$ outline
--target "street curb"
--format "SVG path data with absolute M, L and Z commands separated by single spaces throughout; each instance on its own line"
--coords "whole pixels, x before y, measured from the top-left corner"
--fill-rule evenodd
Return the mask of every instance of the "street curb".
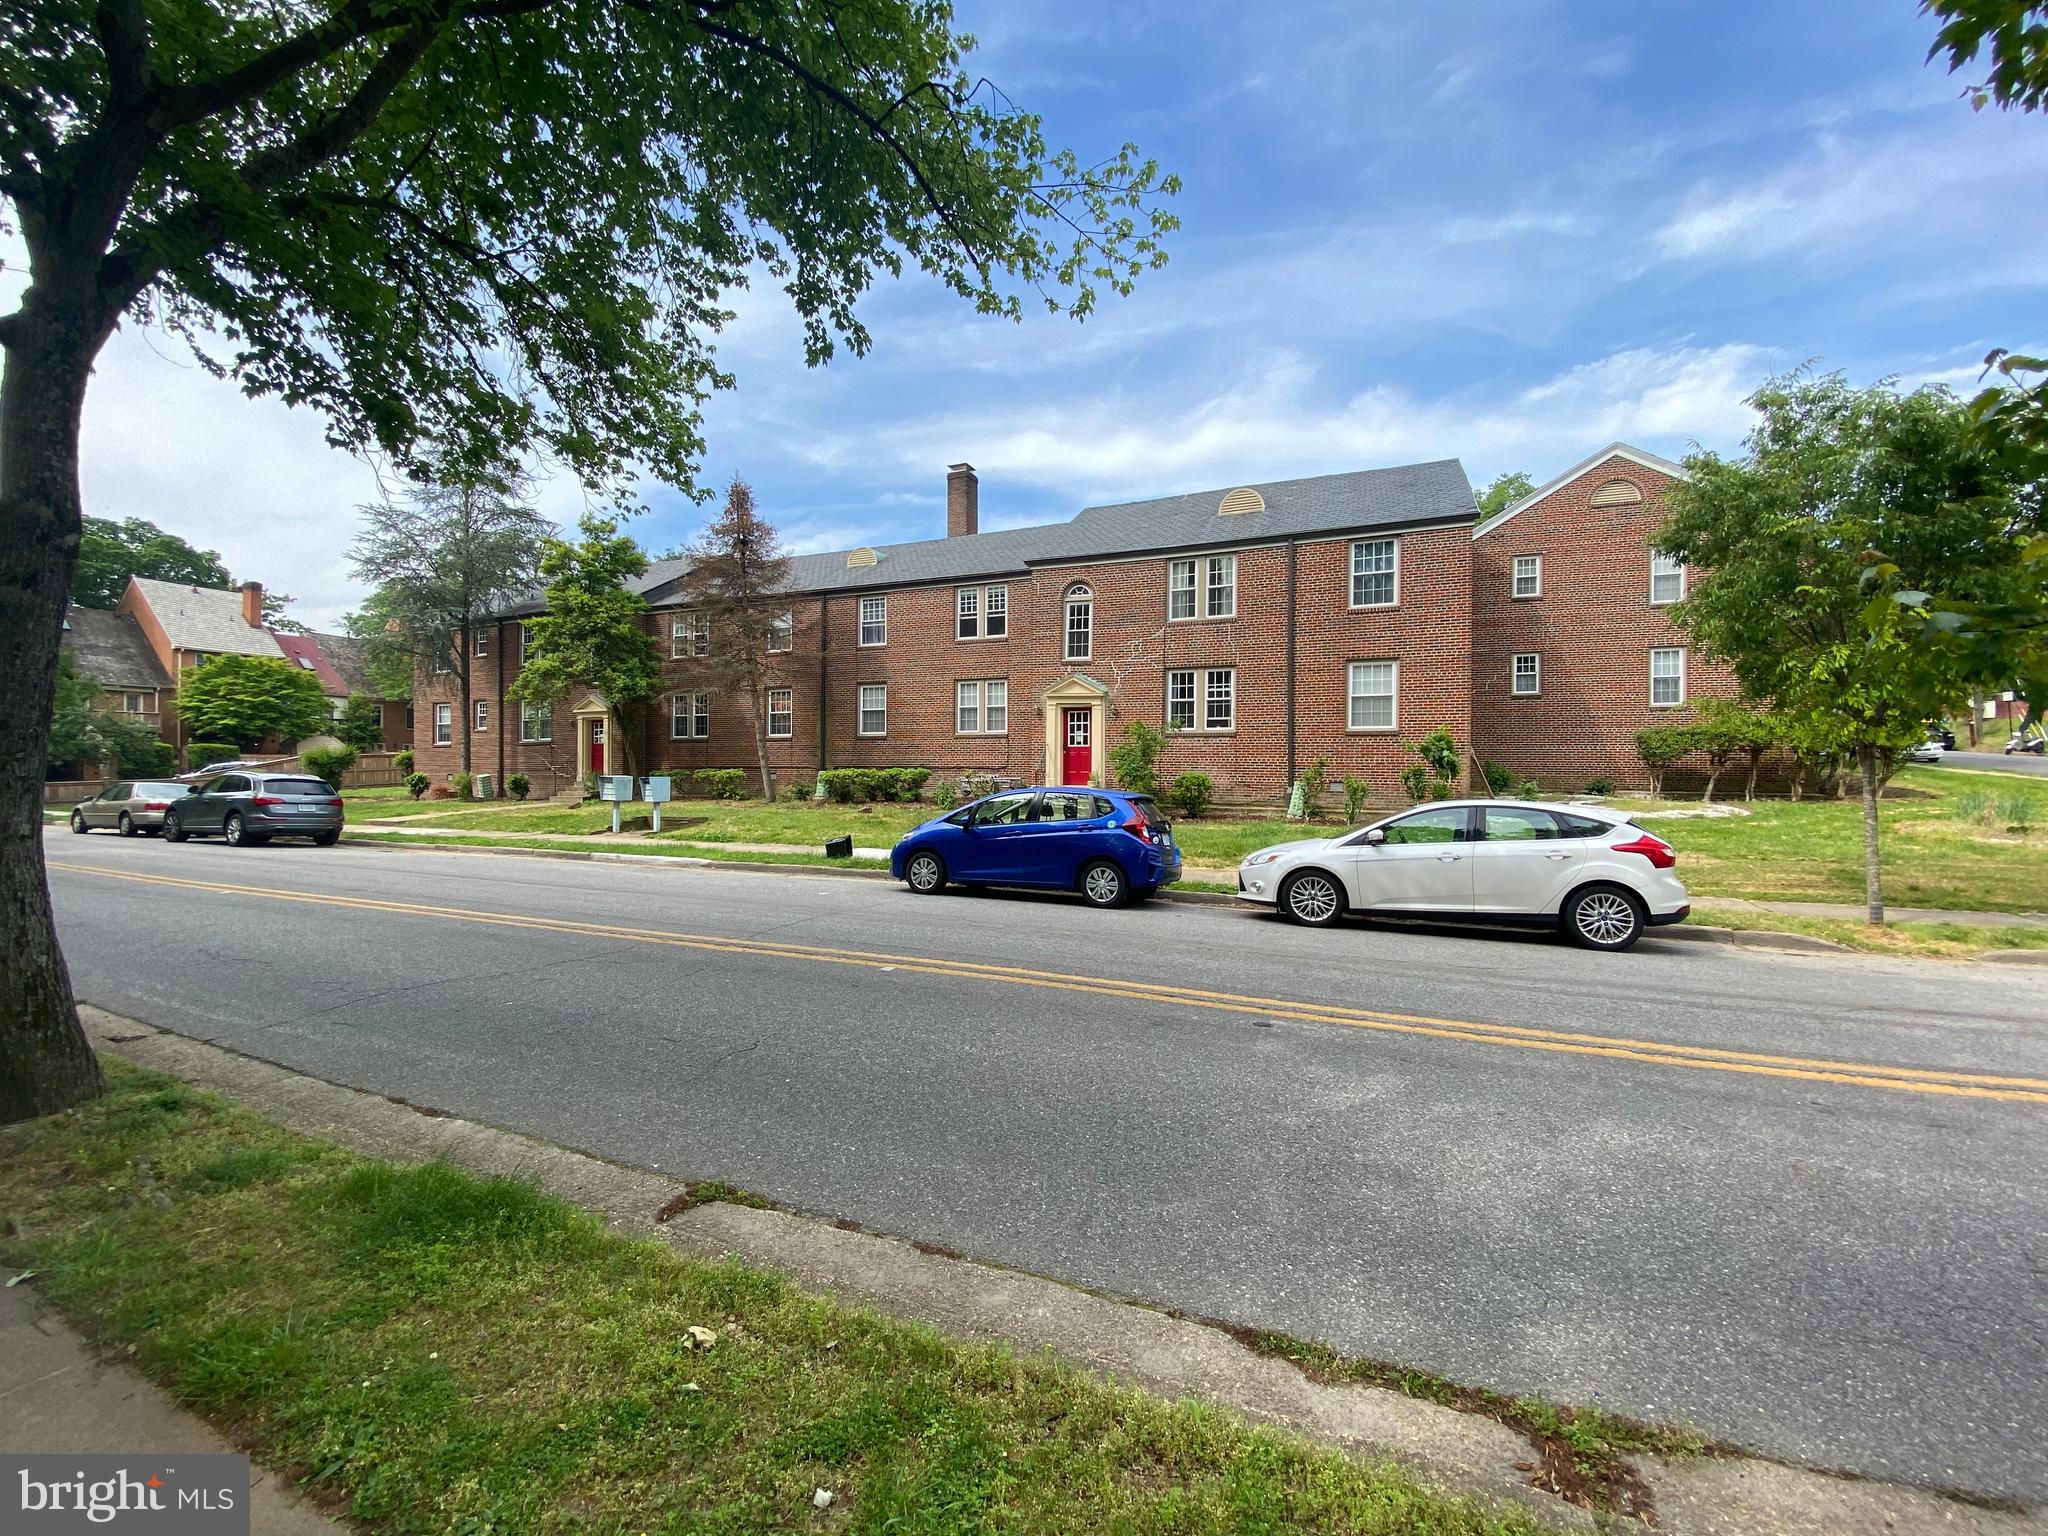
M 78 1018 L 95 1047 L 245 1103 L 289 1128 L 371 1156 L 417 1161 L 441 1159 L 484 1175 L 523 1179 L 600 1215 L 616 1230 L 712 1258 L 731 1257 L 785 1274 L 847 1302 L 929 1325 L 953 1336 L 1050 1354 L 1089 1373 L 1173 1399 L 1196 1398 L 1368 1460 L 1392 1460 L 1442 1491 L 1527 1510 L 1550 1524 L 1575 1531 L 1603 1530 L 1609 1521 L 1528 1485 L 1532 1446 L 1521 1435 L 1494 1421 L 1376 1387 L 1320 1385 L 1285 1361 L 1256 1353 L 1224 1329 L 1047 1278 L 985 1264 L 911 1241 L 786 1211 L 706 1201 L 659 1219 L 687 1189 L 686 1181 L 312 1076 L 81 1003 Z M 1935 1492 L 1737 1456 L 1678 1460 L 1629 1458 L 1651 1492 L 1659 1526 L 1669 1536 L 1835 1536 L 1846 1531 L 1918 1536 L 2048 1536 L 2048 1516 L 1991 1508 Z
M 2031 966 L 2048 966 L 2048 950 L 1986 950 L 1976 954 L 1973 958 L 1976 962 L 1997 964 Z

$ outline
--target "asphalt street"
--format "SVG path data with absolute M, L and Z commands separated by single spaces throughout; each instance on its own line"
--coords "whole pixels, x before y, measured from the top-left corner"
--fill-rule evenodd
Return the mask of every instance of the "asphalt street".
M 1234 907 L 1157 904 L 1104 915 L 1068 899 L 959 893 L 924 899 L 881 881 L 382 849 L 182 845 L 55 832 L 46 837 L 61 933 L 82 999 L 337 1080 L 692 1178 L 720 1178 L 788 1204 L 1189 1312 L 1293 1333 L 1470 1382 L 1679 1422 L 1809 1465 L 2048 1502 L 2048 1036 L 2036 981 L 1990 967 L 1748 952 L 1658 936 L 1620 957 L 1575 951 L 1546 938 L 1356 927 L 1307 932 Z
M 1942 754 L 1939 765 L 1959 768 L 2013 772 L 2037 776 L 2048 776 L 2048 757 L 2016 753 L 2009 755 L 1998 752 L 1975 752 L 1963 749 Z

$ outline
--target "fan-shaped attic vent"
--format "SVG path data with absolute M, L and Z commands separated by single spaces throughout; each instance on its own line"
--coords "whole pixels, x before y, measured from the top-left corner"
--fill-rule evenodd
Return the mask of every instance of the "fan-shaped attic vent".
M 878 555 L 874 549 L 867 547 L 861 547 L 850 552 L 845 559 L 848 568 L 871 567 L 878 565 Z
M 1250 488 L 1238 488 L 1227 493 L 1222 499 L 1218 509 L 1219 515 L 1227 516 L 1259 512 L 1265 510 L 1265 503 L 1259 492 Z
M 1593 508 L 1608 508 L 1640 504 L 1644 498 L 1642 490 L 1632 482 L 1615 478 L 1603 484 L 1593 494 L 1590 504 Z

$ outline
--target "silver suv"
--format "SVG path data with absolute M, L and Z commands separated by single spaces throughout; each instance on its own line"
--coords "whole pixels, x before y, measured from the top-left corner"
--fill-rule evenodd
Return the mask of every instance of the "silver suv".
M 164 812 L 164 838 L 171 843 L 193 836 L 221 835 L 231 846 L 259 845 L 277 836 L 305 836 L 317 845 L 326 846 L 336 843 L 343 825 L 342 803 L 337 792 L 322 780 L 308 776 L 238 772 L 223 772 L 208 780 Z

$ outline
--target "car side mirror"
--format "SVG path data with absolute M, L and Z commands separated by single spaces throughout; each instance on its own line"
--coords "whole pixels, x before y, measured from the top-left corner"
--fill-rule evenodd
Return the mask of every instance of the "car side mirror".
M 1367 831 L 1364 835 L 1363 842 L 1370 846 L 1377 846 L 1385 843 L 1386 835 L 1383 829 L 1374 828 Z

